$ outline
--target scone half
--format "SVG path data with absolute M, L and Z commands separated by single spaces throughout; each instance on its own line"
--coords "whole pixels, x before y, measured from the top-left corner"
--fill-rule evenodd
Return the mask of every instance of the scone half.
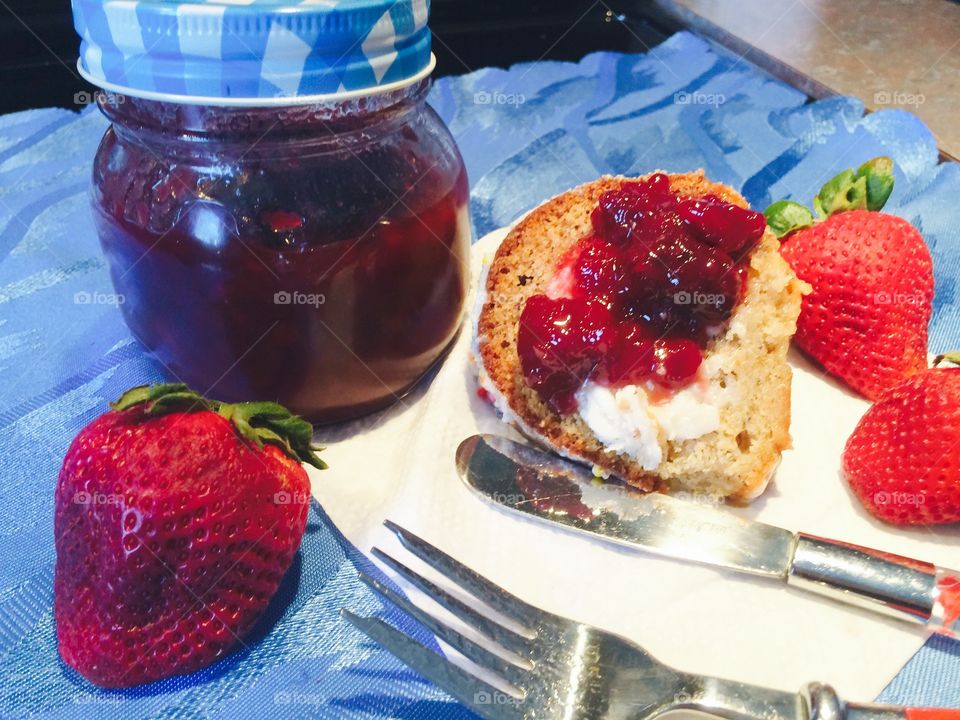
M 611 398 L 599 391 L 583 398 L 579 412 L 559 415 L 526 382 L 517 349 L 519 319 L 528 297 L 545 293 L 555 274 L 558 261 L 577 241 L 591 233 L 591 214 L 602 194 L 636 178 L 604 177 L 556 196 L 531 212 L 510 231 L 484 274 L 476 323 L 476 358 L 481 386 L 504 419 L 533 440 L 571 458 L 592 465 L 598 474 L 615 476 L 642 490 L 689 493 L 742 504 L 762 493 L 789 441 L 791 370 L 785 359 L 806 288 L 780 256 L 777 238 L 768 228 L 748 257 L 746 293 L 720 334 L 705 346 L 699 400 L 675 406 L 642 403 L 661 421 L 644 440 L 643 451 L 617 451 L 610 448 L 624 445 L 610 439 L 638 431 L 628 421 L 629 408 L 618 418 Z M 702 172 L 670 175 L 670 189 L 681 198 L 700 198 L 710 194 L 741 207 L 748 207 L 742 197 L 728 186 L 709 181 Z M 687 438 L 705 427 L 710 430 Z

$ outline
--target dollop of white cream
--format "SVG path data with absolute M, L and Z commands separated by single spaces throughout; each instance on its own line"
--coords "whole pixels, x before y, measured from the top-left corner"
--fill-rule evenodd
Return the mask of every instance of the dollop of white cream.
M 580 415 L 597 438 L 611 451 L 631 456 L 646 470 L 655 470 L 662 462 L 663 452 L 659 426 L 651 411 L 651 407 L 644 389 L 635 385 L 614 389 L 587 380 L 576 395 Z
M 646 470 L 655 471 L 663 460 L 667 442 L 694 439 L 720 429 L 720 407 L 728 400 L 729 388 L 721 388 L 703 373 L 705 368 L 701 368 L 701 378 L 661 402 L 651 402 L 646 388 L 634 384 L 614 389 L 591 381 L 586 381 L 577 394 L 580 415 L 594 434 L 608 449 L 631 457 Z
M 694 439 L 719 429 L 720 425 L 720 412 L 716 404 L 710 402 L 709 395 L 698 383 L 676 392 L 668 401 L 650 406 L 650 411 L 668 441 L 680 441 Z

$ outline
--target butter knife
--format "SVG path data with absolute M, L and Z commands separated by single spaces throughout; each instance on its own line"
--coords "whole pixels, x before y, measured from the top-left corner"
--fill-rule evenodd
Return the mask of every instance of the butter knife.
M 566 527 L 575 532 L 665 556 L 764 577 L 906 621 L 924 625 L 932 631 L 956 637 L 960 634 L 960 572 L 939 568 L 933 564 L 843 542 L 791 531 L 739 517 L 724 509 L 656 493 L 641 494 L 626 486 L 599 482 L 586 468 L 522 443 L 494 435 L 474 435 L 461 442 L 456 454 L 457 469 L 465 484 L 483 497 L 511 511 Z

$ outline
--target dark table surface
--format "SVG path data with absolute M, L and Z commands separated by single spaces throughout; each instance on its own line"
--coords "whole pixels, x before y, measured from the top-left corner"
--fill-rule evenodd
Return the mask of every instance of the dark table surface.
M 434 33 L 434 51 L 438 60 L 437 76 L 462 74 L 486 66 L 506 67 L 516 62 L 546 59 L 575 60 L 594 50 L 642 52 L 666 38 L 671 29 L 646 17 L 647 3 L 637 0 L 522 0 L 496 0 L 480 3 L 463 0 L 433 0 L 431 26 Z M 69 0 L 0 0 L 0 76 L 3 80 L 0 96 L 0 113 L 47 106 L 74 107 L 88 99 L 91 87 L 78 76 L 75 67 L 79 41 L 73 29 Z

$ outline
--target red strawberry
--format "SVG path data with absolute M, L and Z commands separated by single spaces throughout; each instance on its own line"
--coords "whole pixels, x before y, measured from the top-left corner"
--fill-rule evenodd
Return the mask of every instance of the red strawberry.
M 927 328 L 932 312 L 933 280 L 931 255 L 918 231 L 906 220 L 876 211 L 892 187 L 892 167 L 878 159 L 862 167 L 857 175 L 848 170 L 824 186 L 814 203 L 819 212 L 836 212 L 815 224 L 808 210 L 794 203 L 780 202 L 766 211 L 771 226 L 781 234 L 789 233 L 780 250 L 797 275 L 811 285 L 812 292 L 804 297 L 795 337 L 796 344 L 835 376 L 869 399 L 877 399 L 885 390 L 927 367 Z M 888 180 L 881 197 L 869 202 L 870 184 Z
M 843 470 L 851 488 L 870 513 L 882 520 L 897 524 L 936 524 L 960 522 L 960 366 L 922 370 L 886 392 L 865 414 L 848 440 L 843 456 Z
M 323 467 L 309 446 L 313 427 L 274 403 L 219 404 L 205 400 L 180 384 L 134 388 L 78 434 L 67 452 L 58 481 L 55 505 L 56 564 L 54 602 L 59 650 L 63 660 L 92 682 L 103 687 L 126 687 L 198 670 L 228 653 L 254 625 L 276 591 L 301 542 L 308 510 L 309 480 L 299 460 Z

